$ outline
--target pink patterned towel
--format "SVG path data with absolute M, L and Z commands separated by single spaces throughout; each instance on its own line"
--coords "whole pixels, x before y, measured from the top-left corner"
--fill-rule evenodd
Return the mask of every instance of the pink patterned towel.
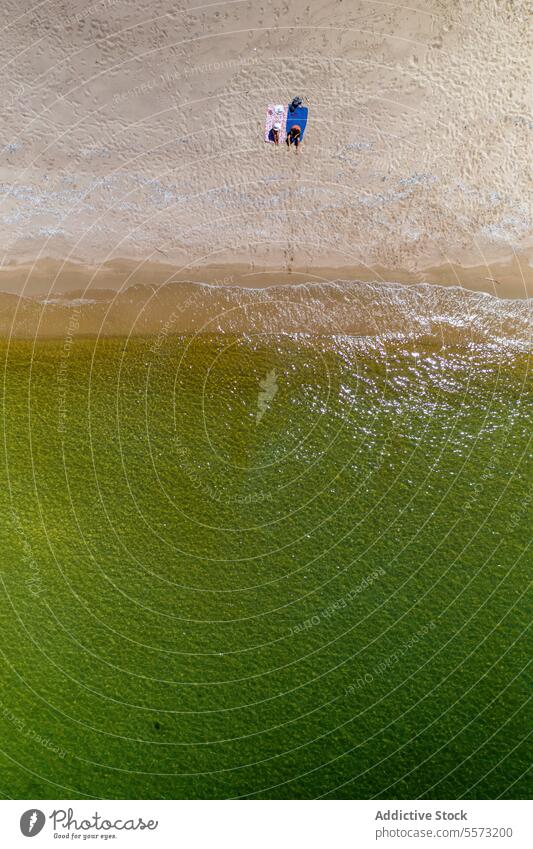
M 267 142 L 274 143 L 270 135 L 273 125 L 277 123 L 281 124 L 280 135 L 280 143 L 285 141 L 286 134 L 285 130 L 286 124 L 286 113 L 287 107 L 280 104 L 268 104 L 266 115 L 264 140 Z

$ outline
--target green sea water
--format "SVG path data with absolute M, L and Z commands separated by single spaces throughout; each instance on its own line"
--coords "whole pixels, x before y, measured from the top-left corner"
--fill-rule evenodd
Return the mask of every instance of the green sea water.
M 528 795 L 531 678 L 527 672 L 532 481 L 530 360 L 526 352 L 478 345 L 298 335 L 166 335 L 158 337 L 5 342 L 2 347 L 1 598 L 0 793 L 14 798 L 520 798 Z

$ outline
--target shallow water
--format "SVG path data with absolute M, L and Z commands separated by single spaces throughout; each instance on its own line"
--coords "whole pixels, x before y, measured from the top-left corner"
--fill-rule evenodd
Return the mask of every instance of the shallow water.
M 268 335 L 292 334 L 363 337 L 375 340 L 417 340 L 432 344 L 489 344 L 530 351 L 532 338 L 532 301 L 525 299 L 505 299 L 465 289 L 428 284 L 409 285 L 340 280 L 335 282 L 288 284 L 249 289 L 237 286 L 189 282 L 129 286 L 118 291 L 90 289 L 35 300 L 0 292 L 0 335 L 7 338 L 64 338 L 73 333 L 88 336 L 131 336 L 156 335 L 161 342 L 170 335 L 182 333 Z
M 483 798 L 527 796 L 527 629 L 532 602 L 526 596 L 531 515 L 531 395 L 529 354 L 507 333 L 443 338 L 417 314 L 420 333 L 383 333 L 370 337 L 270 333 L 177 335 L 168 330 L 146 338 L 11 341 L 4 344 L 2 507 L 3 566 L 2 627 L 9 637 L 2 643 L 2 783 L 5 794 L 21 798 L 66 797 L 282 797 Z

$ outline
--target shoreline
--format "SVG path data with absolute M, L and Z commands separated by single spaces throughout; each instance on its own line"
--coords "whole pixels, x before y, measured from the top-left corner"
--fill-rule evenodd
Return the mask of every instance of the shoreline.
M 155 336 L 164 340 L 174 334 L 232 334 L 244 336 L 302 334 L 424 341 L 439 345 L 489 342 L 531 347 L 531 298 L 502 297 L 495 290 L 510 292 L 508 281 L 516 282 L 516 269 L 498 267 L 499 283 L 493 283 L 494 291 L 462 287 L 450 274 L 445 276 L 448 285 L 427 282 L 427 274 L 420 280 L 404 275 L 404 280 L 382 280 L 368 268 L 366 281 L 359 270 L 327 269 L 282 273 L 269 269 L 250 271 L 248 267 L 230 266 L 190 269 L 177 269 L 159 264 L 147 266 L 116 264 L 102 268 L 62 268 L 56 262 L 53 276 L 48 265 L 43 279 L 46 290 L 23 296 L 14 292 L 0 293 L 0 339 L 63 339 L 78 337 Z M 470 269 L 469 282 L 479 280 L 479 269 Z M 19 280 L 29 270 L 18 267 Z M 348 274 L 359 275 L 359 279 L 346 279 Z

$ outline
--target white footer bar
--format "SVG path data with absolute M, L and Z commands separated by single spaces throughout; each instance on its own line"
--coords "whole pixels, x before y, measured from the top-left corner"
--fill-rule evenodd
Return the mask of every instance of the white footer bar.
M 244 801 L 147 801 L 143 800 L 65 801 L 0 801 L 1 844 L 6 847 L 23 846 L 42 847 L 67 845 L 134 847 L 182 847 L 186 849 L 364 849 L 371 846 L 396 847 L 497 847 L 504 849 L 532 849 L 533 839 L 531 803 L 526 801 Z

